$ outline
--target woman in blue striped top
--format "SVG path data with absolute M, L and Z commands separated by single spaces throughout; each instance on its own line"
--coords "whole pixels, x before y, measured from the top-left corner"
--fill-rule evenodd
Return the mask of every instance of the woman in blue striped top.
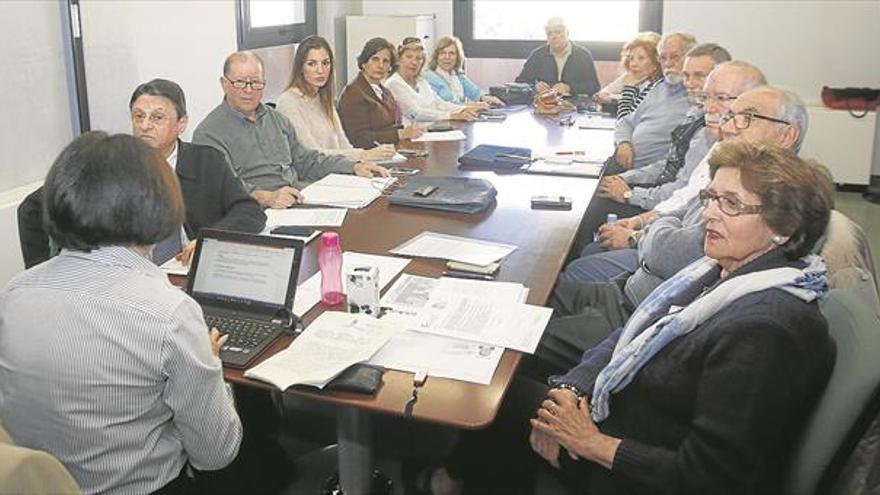
M 639 37 L 629 42 L 624 48 L 624 67 L 627 71 L 623 79 L 623 85 L 617 107 L 617 118 L 620 119 L 634 112 L 644 98 L 662 78 L 662 71 L 659 61 L 656 43 L 649 38 Z

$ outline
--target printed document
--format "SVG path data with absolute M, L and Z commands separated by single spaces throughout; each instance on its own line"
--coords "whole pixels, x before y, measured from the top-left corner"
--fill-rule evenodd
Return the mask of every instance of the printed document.
M 309 185 L 302 189 L 303 203 L 309 205 L 321 205 L 348 208 L 362 208 L 367 206 L 380 196 L 385 189 L 397 179 L 393 177 L 377 177 L 369 178 L 352 175 L 336 174 L 330 174 L 322 179 Z
M 380 291 L 389 284 L 409 263 L 409 259 L 352 252 L 343 252 L 343 260 L 342 277 L 350 269 L 361 266 L 376 266 L 379 272 Z M 319 270 L 311 277 L 298 286 L 294 299 L 293 313 L 299 316 L 303 315 L 320 301 L 321 274 Z M 346 284 L 342 283 L 343 292 L 346 290 Z
M 409 331 L 396 334 L 369 362 L 373 364 L 414 373 L 423 370 L 430 375 L 482 384 L 490 383 L 504 350 L 503 346 L 489 344 L 425 333 L 418 331 L 421 312 L 427 308 L 429 300 L 446 298 L 451 294 L 466 294 L 476 297 L 485 297 L 500 305 L 521 303 L 527 297 L 528 289 L 517 283 L 477 281 L 446 278 L 439 279 L 403 274 L 382 299 L 382 305 L 392 309 L 392 313 L 408 317 L 404 326 Z
M 427 132 L 417 138 L 412 139 L 413 142 L 430 142 L 453 141 L 459 141 L 464 140 L 467 138 L 461 130 L 453 130 L 451 131 Z
M 430 232 L 426 231 L 394 248 L 390 252 L 394 254 L 415 257 L 437 258 L 464 262 L 483 266 L 501 259 L 515 250 L 517 246 Z
M 290 208 L 288 209 L 266 209 L 265 213 L 267 217 L 266 230 L 269 231 L 275 227 L 285 225 L 308 226 L 327 226 L 336 227 L 341 226 L 348 210 L 340 208 Z
M 245 377 L 258 379 L 272 384 L 282 390 L 296 384 L 309 385 L 322 388 L 345 369 L 354 364 L 367 360 L 395 334 L 400 330 L 401 326 L 394 318 L 377 319 L 370 316 L 328 311 L 322 314 L 309 325 L 289 347 L 245 372 Z

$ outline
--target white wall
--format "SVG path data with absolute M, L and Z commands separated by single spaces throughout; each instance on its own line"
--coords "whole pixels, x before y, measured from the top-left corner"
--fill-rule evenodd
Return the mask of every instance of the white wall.
M 453 34 L 453 0 L 413 0 L 409 1 L 393 0 L 362 0 L 362 15 L 405 15 L 436 14 L 435 31 L 437 38 Z M 391 40 L 395 45 L 398 41 Z
M 92 128 L 117 132 L 130 132 L 131 126 L 128 114 L 128 102 L 132 91 L 138 84 L 157 77 L 169 79 L 179 83 L 186 94 L 190 126 L 183 138 L 188 139 L 197 123 L 221 101 L 222 93 L 219 81 L 225 56 L 237 49 L 235 3 L 231 0 L 210 1 L 204 0 L 182 0 L 171 2 L 144 0 L 113 1 L 85 0 L 81 3 L 84 50 Z
M 699 40 L 716 42 L 728 48 L 734 57 L 752 62 L 763 70 L 772 84 L 782 86 L 797 92 L 808 104 L 819 104 L 821 86 L 877 86 L 880 81 L 880 57 L 876 52 L 880 44 L 880 0 L 767 0 L 750 2 L 714 0 L 665 0 L 664 5 L 664 31 L 682 30 L 693 33 Z

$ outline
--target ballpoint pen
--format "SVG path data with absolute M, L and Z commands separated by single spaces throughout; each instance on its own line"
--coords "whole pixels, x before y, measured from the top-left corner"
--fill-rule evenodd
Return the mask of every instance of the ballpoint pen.
M 447 270 L 442 273 L 443 276 L 457 278 L 477 280 L 493 281 L 495 280 L 493 276 L 489 275 L 474 273 L 465 272 L 452 270 Z

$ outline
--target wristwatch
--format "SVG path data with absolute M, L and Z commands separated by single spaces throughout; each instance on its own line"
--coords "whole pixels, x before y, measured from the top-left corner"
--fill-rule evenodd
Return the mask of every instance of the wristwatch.
M 556 389 L 560 389 L 567 390 L 575 394 L 577 398 L 581 399 L 584 395 L 578 388 L 573 385 L 565 383 L 561 383 L 552 388 Z
M 628 190 L 623 193 L 623 198 L 628 201 L 632 197 L 633 193 L 633 191 L 632 190 Z

